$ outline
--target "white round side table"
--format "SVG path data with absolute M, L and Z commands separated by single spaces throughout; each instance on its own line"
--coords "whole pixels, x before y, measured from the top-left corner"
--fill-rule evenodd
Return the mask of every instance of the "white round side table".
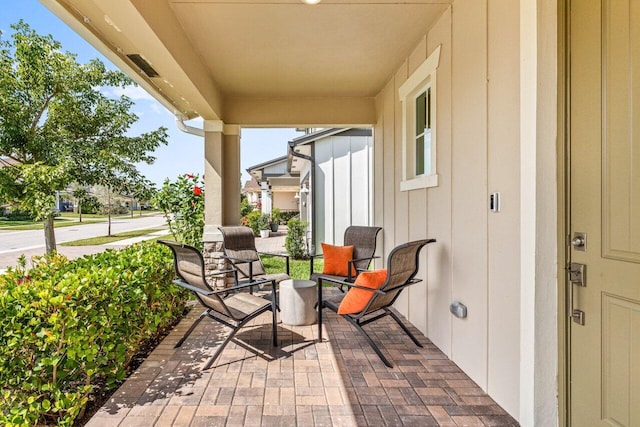
M 283 324 L 295 326 L 315 324 L 317 320 L 317 313 L 315 307 L 317 300 L 317 285 L 316 281 L 297 279 L 288 279 L 279 283 L 279 297 L 280 317 Z

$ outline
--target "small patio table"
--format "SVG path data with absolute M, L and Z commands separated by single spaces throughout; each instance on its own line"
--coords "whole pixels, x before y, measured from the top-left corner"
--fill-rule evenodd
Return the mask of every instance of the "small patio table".
M 316 281 L 297 279 L 289 279 L 282 281 L 279 285 L 279 297 L 280 315 L 282 323 L 286 325 L 297 326 L 314 324 L 317 320 L 317 312 L 315 308 L 317 302 Z

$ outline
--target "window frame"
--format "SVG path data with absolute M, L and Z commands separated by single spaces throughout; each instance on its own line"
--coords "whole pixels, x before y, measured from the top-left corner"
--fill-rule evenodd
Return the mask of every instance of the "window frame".
M 437 144 L 437 116 L 436 112 L 437 96 L 436 72 L 439 64 L 441 45 L 439 45 L 408 79 L 398 89 L 399 98 L 402 105 L 402 180 L 400 184 L 400 191 L 408 191 L 414 189 L 436 187 L 438 184 L 436 148 Z M 430 116 L 425 118 L 425 123 L 430 123 L 430 135 L 431 139 L 430 162 L 428 174 L 416 174 L 416 142 L 419 136 L 416 132 L 416 100 L 424 93 L 430 92 L 430 101 L 425 112 Z M 423 164 L 424 170 L 427 170 L 427 165 Z

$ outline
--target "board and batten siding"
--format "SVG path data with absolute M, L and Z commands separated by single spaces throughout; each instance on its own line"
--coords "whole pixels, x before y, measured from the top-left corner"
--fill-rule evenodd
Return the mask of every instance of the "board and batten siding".
M 372 196 L 373 188 L 371 176 L 372 166 L 372 138 L 368 136 L 335 135 L 330 137 L 324 138 L 314 143 L 314 155 L 316 164 L 314 189 L 316 193 L 314 230 L 316 242 L 324 242 L 339 245 L 343 243 L 344 230 L 350 225 L 371 225 L 373 216 L 372 209 Z
M 456 0 L 419 42 L 376 97 L 378 121 L 374 128 L 374 184 L 375 188 L 374 223 L 383 227 L 383 251 L 386 256 L 393 247 L 406 241 L 430 237 L 438 240 L 422 254 L 420 276 L 423 282 L 408 289 L 396 304 L 397 308 L 436 345 L 515 418 L 519 416 L 520 328 L 520 235 L 519 66 L 519 2 L 508 0 Z M 441 46 L 440 62 L 437 72 L 437 157 L 438 187 L 403 192 L 399 190 L 402 173 L 402 109 L 397 90 L 437 46 Z M 458 300 L 468 306 L 468 318 L 459 320 L 449 313 L 449 304 Z M 489 212 L 488 199 L 490 192 L 501 192 L 502 210 L 498 213 Z

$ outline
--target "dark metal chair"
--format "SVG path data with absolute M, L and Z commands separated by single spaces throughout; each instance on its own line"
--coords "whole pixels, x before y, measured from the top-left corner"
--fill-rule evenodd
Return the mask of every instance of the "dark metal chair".
M 322 341 L 322 308 L 328 308 L 337 313 L 339 306 L 346 294 L 343 293 L 323 299 L 323 282 L 366 290 L 374 295 L 362 311 L 358 313 L 341 315 L 365 337 L 367 341 L 386 366 L 392 367 L 392 365 L 362 327 L 388 315 L 392 317 L 417 346 L 423 347 L 416 338 L 390 308 L 404 289 L 413 284 L 422 281 L 415 278 L 419 268 L 419 253 L 424 246 L 435 241 L 435 239 L 424 239 L 403 244 L 394 248 L 388 256 L 387 265 L 387 278 L 380 288 L 376 290 L 356 285 L 350 282 L 337 280 L 326 276 L 319 276 L 318 297 L 318 331 L 319 341 Z
M 255 237 L 251 228 L 244 226 L 225 226 L 219 228 L 223 236 L 224 258 L 228 259 L 241 276 L 250 280 L 264 280 L 264 283 L 273 282 L 277 284 L 284 280 L 289 279 L 289 255 L 270 253 L 259 253 L 256 248 L 255 243 Z M 260 258 L 260 254 L 267 255 L 276 256 L 285 258 L 286 266 L 286 273 L 267 274 Z
M 322 273 L 314 272 L 314 259 L 323 257 L 323 254 L 312 255 L 310 259 L 310 280 L 317 281 L 319 276 L 330 277 L 337 280 L 345 280 L 351 283 L 359 273 L 368 269 L 372 260 L 379 257 L 375 256 L 376 244 L 377 236 L 382 229 L 381 227 L 365 226 L 350 226 L 345 230 L 343 242 L 344 246 L 354 245 L 353 259 L 348 262 L 347 276 L 324 275 Z M 355 267 L 356 276 L 351 276 L 352 266 Z
M 272 311 L 273 346 L 277 348 L 276 308 L 275 285 L 271 286 L 272 296 L 270 301 L 263 298 L 239 291 L 267 282 L 267 280 L 239 282 L 236 270 L 219 271 L 220 274 L 234 273 L 236 279 L 235 286 L 216 291 L 210 287 L 206 280 L 204 260 L 198 248 L 176 242 L 159 240 L 158 242 L 167 246 L 171 249 L 174 257 L 174 266 L 177 278 L 173 283 L 193 292 L 200 303 L 205 307 L 205 311 L 196 319 L 180 340 L 176 343 L 175 348 L 180 347 L 198 325 L 204 317 L 208 317 L 232 329 L 231 333 L 224 341 L 205 365 L 203 371 L 209 368 L 240 329 L 253 319 L 266 311 Z

